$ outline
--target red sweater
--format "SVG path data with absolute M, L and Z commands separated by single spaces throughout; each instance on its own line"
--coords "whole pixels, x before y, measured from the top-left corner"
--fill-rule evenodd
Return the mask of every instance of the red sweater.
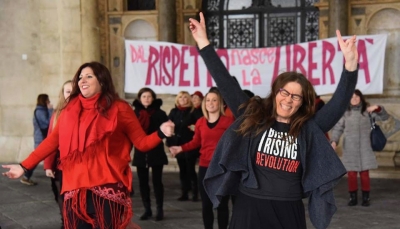
M 200 157 L 199 166 L 208 167 L 213 156 L 216 147 L 219 140 L 225 131 L 234 121 L 233 117 L 220 116 L 219 120 L 217 124 L 214 128 L 210 129 L 207 124 L 207 120 L 202 116 L 196 123 L 195 128 L 195 133 L 193 139 L 189 142 L 181 146 L 183 152 L 192 150 L 200 147 Z
M 113 106 L 117 106 L 118 112 L 116 129 L 111 135 L 102 140 L 96 148 L 96 152 L 95 157 L 83 156 L 81 162 L 76 162 L 72 163 L 62 170 L 63 174 L 63 184 L 61 193 L 81 188 L 88 188 L 111 183 L 122 182 L 125 187 L 131 190 L 132 175 L 129 164 L 131 159 L 130 154 L 132 147 L 132 143 L 139 149 L 144 152 L 148 151 L 159 144 L 161 140 L 156 132 L 147 136 L 145 132 L 143 131 L 137 118 L 129 104 L 122 101 L 116 101 Z M 30 154 L 28 158 L 21 163 L 25 168 L 30 169 L 32 168 L 45 158 L 58 149 L 59 143 L 59 129 L 59 123 L 63 122 L 63 113 L 62 111 L 56 126 L 48 137 Z M 86 110 L 83 108 L 79 119 L 86 116 Z

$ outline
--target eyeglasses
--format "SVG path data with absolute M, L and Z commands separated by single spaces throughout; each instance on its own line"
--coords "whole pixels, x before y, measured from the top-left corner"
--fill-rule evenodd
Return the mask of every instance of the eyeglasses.
M 292 96 L 291 97 L 291 99 L 294 101 L 300 101 L 304 98 L 300 95 L 296 94 L 292 94 L 290 93 L 286 90 L 282 88 L 280 88 L 279 91 L 280 95 L 284 97 Z

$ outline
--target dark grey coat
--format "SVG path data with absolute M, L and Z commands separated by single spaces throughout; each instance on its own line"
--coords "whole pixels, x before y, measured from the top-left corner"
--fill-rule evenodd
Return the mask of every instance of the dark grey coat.
M 311 119 L 305 123 L 298 138 L 300 147 L 301 164 L 303 165 L 302 184 L 305 197 L 309 197 L 308 206 L 309 215 L 312 223 L 318 229 L 327 228 L 336 209 L 333 189 L 339 180 L 346 172 L 345 168 L 331 146 L 324 133 L 330 130 L 341 117 L 349 103 L 351 97 L 354 91 L 357 80 L 357 71 L 351 72 L 344 70 L 337 88 L 331 100 Z M 203 182 L 206 191 L 215 208 L 223 196 L 236 193 L 240 183 L 249 188 L 258 188 L 258 183 L 253 170 L 249 150 L 252 144 L 257 144 L 252 136 L 241 136 L 235 132 L 243 120 L 242 116 L 243 110 L 238 111 L 239 105 L 245 102 L 248 98 L 234 81 L 211 45 L 200 50 L 200 54 L 205 62 L 223 97 L 237 119 L 224 134 L 218 144 Z
M 371 129 L 369 117 L 367 111 L 361 114 L 361 106 L 351 106 L 349 111 L 348 109 L 332 130 L 331 141 L 338 143 L 341 135 L 343 134 L 343 152 L 342 161 L 348 172 L 349 171 L 363 171 L 377 168 L 378 167 L 375 155 L 371 147 L 370 137 L 369 136 Z M 377 120 L 383 121 L 387 120 L 389 116 L 385 109 L 380 105 L 381 109 L 379 113 L 374 112 L 372 115 Z

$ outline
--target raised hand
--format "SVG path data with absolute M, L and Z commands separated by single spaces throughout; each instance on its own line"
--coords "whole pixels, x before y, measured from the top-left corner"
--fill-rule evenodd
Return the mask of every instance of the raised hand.
M 351 71 L 353 71 L 357 69 L 358 59 L 358 53 L 356 45 L 356 36 L 354 35 L 350 38 L 345 41 L 343 39 L 339 30 L 336 30 L 336 33 L 339 45 L 345 59 L 345 66 L 346 70 Z
M 11 165 L 2 165 L 3 168 L 9 169 L 10 170 L 1 174 L 9 178 L 16 179 L 20 177 L 24 174 L 24 170 L 21 165 L 17 164 L 13 164 Z
M 171 120 L 168 121 L 161 124 L 160 129 L 164 134 L 165 136 L 170 137 L 174 135 L 174 131 L 175 125 Z
M 191 18 L 189 20 L 189 29 L 191 30 L 192 34 L 193 37 L 197 44 L 199 48 L 200 49 L 201 49 L 210 44 L 210 43 L 207 37 L 206 30 L 205 21 L 204 16 L 202 12 L 199 13 L 200 18 L 200 22 L 195 19 Z

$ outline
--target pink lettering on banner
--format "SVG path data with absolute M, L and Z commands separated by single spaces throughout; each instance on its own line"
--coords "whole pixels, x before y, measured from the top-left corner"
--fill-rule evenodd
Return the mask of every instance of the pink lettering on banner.
M 327 72 L 328 71 L 330 78 L 330 82 L 333 86 L 335 83 L 334 73 L 332 67 L 332 63 L 334 59 L 335 53 L 335 47 L 331 43 L 323 41 L 322 44 L 322 84 L 319 77 L 315 77 L 312 72 L 318 68 L 318 61 L 315 60 L 313 53 L 314 49 L 318 48 L 318 42 L 311 42 L 307 43 L 307 49 L 298 44 L 285 46 L 284 48 L 286 56 L 285 62 L 287 66 L 280 66 L 281 58 L 281 47 L 276 48 L 275 53 L 275 60 L 272 80 L 271 83 L 276 79 L 279 74 L 279 70 L 286 69 L 286 71 L 295 71 L 300 72 L 305 75 L 314 86 L 326 84 Z M 307 55 L 308 65 L 304 65 L 304 61 Z
M 185 75 L 185 70 L 189 69 L 188 68 L 188 64 L 185 61 L 185 53 L 188 48 L 188 46 L 182 46 L 181 51 L 181 60 L 180 67 L 179 82 L 179 86 L 190 86 L 190 80 L 186 80 L 184 79 Z
M 301 46 L 296 44 L 297 45 L 293 45 L 293 71 L 300 72 L 304 75 L 308 75 L 306 73 L 306 71 L 303 65 L 303 62 L 305 58 L 306 54 L 306 50 Z
M 144 54 L 143 46 L 138 46 L 138 47 L 137 51 L 135 47 L 136 46 L 130 45 L 131 55 L 131 62 L 134 63 L 147 63 L 147 59 L 145 59 Z
M 260 64 L 271 63 L 275 60 L 274 56 L 275 48 L 258 48 L 256 49 L 233 49 L 230 53 L 230 64 L 233 66 L 238 65 L 242 65 L 247 66 Z
M 371 82 L 370 74 L 369 69 L 369 65 L 368 61 L 367 50 L 365 42 L 366 40 L 359 40 L 357 46 L 358 51 L 359 55 L 359 71 L 364 71 L 365 79 L 365 81 L 367 84 Z M 369 39 L 367 40 L 369 43 L 373 43 L 373 39 Z
M 365 82 L 367 84 L 371 82 L 371 80 L 369 68 L 369 64 L 367 52 L 366 43 L 367 42 L 371 44 L 373 44 L 375 40 L 368 38 L 365 39 L 359 39 L 357 43 L 357 49 L 359 57 L 358 61 L 359 63 L 359 72 L 364 70 Z M 338 51 L 340 51 L 340 46 L 341 45 L 337 44 L 338 48 Z M 343 58 L 343 63 L 345 62 Z
M 146 78 L 145 85 L 155 85 L 159 86 L 163 85 L 170 86 L 174 86 L 177 72 L 179 75 L 179 79 L 178 86 L 200 86 L 199 71 L 199 66 L 198 64 L 199 54 L 195 47 L 186 46 L 182 46 L 181 51 L 174 46 L 160 46 L 157 48 L 149 45 L 149 52 L 147 70 L 147 74 Z M 185 60 L 185 55 L 189 52 L 190 56 L 194 58 L 194 75 L 188 75 L 186 71 L 189 67 L 189 65 Z M 193 84 L 191 83 L 193 78 Z
M 323 48 L 322 57 L 322 84 L 325 85 L 326 83 L 326 78 L 327 76 L 326 71 L 328 71 L 330 76 L 330 81 L 332 85 L 335 84 L 334 72 L 332 68 L 332 62 L 334 58 L 335 54 L 335 48 L 331 43 L 324 41 L 322 41 L 322 50 Z M 329 57 L 327 60 L 327 56 L 329 55 Z
M 252 69 L 250 76 L 247 76 L 245 70 L 242 70 L 242 84 L 243 86 L 258 85 L 262 83 L 261 78 L 261 77 L 260 73 L 258 69 Z
M 318 78 L 314 78 L 313 75 L 313 70 L 317 69 L 317 63 L 315 62 L 313 62 L 314 57 L 313 54 L 313 49 L 318 46 L 316 42 L 310 42 L 308 48 L 308 74 L 306 75 L 311 83 L 311 84 L 316 85 L 320 85 L 320 79 Z
M 159 60 L 160 59 L 158 50 L 152 46 L 150 46 L 149 49 L 149 59 L 147 71 L 147 75 L 145 84 L 147 85 L 151 85 L 151 83 L 152 75 L 155 79 L 155 85 L 160 85 L 158 72 L 156 68 L 156 65 Z

